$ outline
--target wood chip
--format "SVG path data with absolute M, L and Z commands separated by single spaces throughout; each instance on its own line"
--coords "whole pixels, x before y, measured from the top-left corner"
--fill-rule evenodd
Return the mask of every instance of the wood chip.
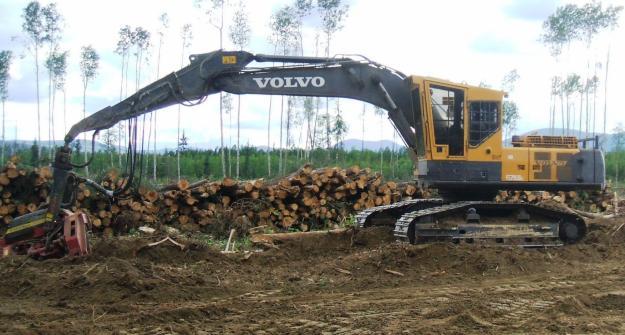
M 349 271 L 341 268 L 336 267 L 338 268 L 335 268 L 335 269 L 337 272 L 349 275 L 352 275 L 352 272 Z
M 406 276 L 403 273 L 396 271 L 388 269 L 385 269 L 384 271 L 390 274 L 396 275 L 399 276 L 403 276 L 401 277 Z

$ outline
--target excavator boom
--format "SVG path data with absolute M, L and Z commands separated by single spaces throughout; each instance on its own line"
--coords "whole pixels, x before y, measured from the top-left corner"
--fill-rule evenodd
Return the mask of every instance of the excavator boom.
M 84 220 L 63 209 L 63 201 L 69 180 L 80 180 L 109 195 L 114 195 L 90 180 L 76 176 L 71 170 L 78 166 L 71 162 L 71 142 L 83 132 L 107 129 L 124 120 L 135 119 L 139 116 L 175 104 L 190 106 L 201 103 L 209 95 L 219 93 L 305 96 L 349 98 L 370 103 L 387 111 L 389 119 L 405 143 L 409 154 L 415 163 L 420 183 L 437 187 L 446 194 L 466 200 L 465 196 L 488 195 L 500 188 L 535 189 L 581 188 L 598 189 L 604 185 L 603 155 L 597 150 L 582 150 L 572 147 L 542 146 L 555 141 L 551 138 L 516 141 L 515 148 L 502 148 L 501 137 L 502 104 L 503 92 L 425 77 L 409 76 L 360 56 L 326 58 L 253 54 L 246 51 L 218 51 L 190 56 L 190 64 L 146 86 L 122 101 L 94 113 L 73 126 L 64 138 L 65 144 L 57 152 L 53 166 L 53 183 L 48 207 L 33 215 L 16 218 L 10 228 L 12 242 L 44 236 L 45 241 L 31 245 L 30 250 L 39 255 L 50 255 L 51 245 L 76 244 L 73 236 L 62 236 L 61 229 L 65 224 L 67 232 L 83 231 Z M 357 216 L 358 226 L 365 227 L 378 223 L 394 225 L 397 238 L 414 243 L 425 238 L 450 238 L 454 240 L 499 239 L 505 236 L 536 244 L 536 239 L 547 240 L 577 241 L 586 232 L 583 220 L 576 215 L 521 205 L 501 205 L 484 201 L 452 203 L 441 199 L 428 200 L 413 200 L 366 210 Z M 480 225 L 480 218 L 497 217 L 497 213 L 503 213 L 513 221 L 504 224 Z M 441 226 L 440 221 L 458 222 L 458 218 L 466 224 Z M 85 254 L 88 247 L 72 250 L 76 254 Z M 513 234 L 500 234 L 513 229 Z M 78 240 L 85 241 L 84 236 L 78 236 Z

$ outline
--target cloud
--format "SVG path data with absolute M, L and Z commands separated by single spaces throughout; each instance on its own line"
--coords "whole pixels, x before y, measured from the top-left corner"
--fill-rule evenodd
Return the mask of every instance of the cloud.
M 504 13 L 510 17 L 523 20 L 536 21 L 543 21 L 556 10 L 558 0 L 513 0 L 506 6 L 504 6 Z
M 479 36 L 472 41 L 469 47 L 476 52 L 489 54 L 496 53 L 500 54 L 505 53 L 503 54 L 510 53 L 508 54 L 514 53 L 518 51 L 513 41 L 507 38 L 501 37 L 488 33 Z

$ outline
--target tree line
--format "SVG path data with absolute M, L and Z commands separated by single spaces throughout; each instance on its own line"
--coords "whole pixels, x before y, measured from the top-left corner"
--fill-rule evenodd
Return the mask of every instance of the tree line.
M 572 135 L 576 129 L 581 134 L 594 135 L 601 130 L 603 134 L 607 134 L 607 113 L 609 65 L 610 61 L 610 44 L 606 47 L 596 43 L 597 39 L 602 33 L 610 31 L 617 27 L 623 6 L 605 6 L 597 0 L 583 5 L 569 4 L 561 6 L 543 22 L 543 31 L 540 38 L 543 44 L 549 48 L 551 54 L 558 64 L 551 79 L 550 97 L 551 101 L 549 117 L 549 125 L 553 135 L 556 127 L 561 127 L 566 135 Z M 597 124 L 597 104 L 602 68 L 603 70 L 603 127 Z M 585 51 L 586 64 L 571 64 L 571 56 L 579 56 L 580 47 Z M 605 60 L 600 60 L 598 54 L 601 50 L 605 52 Z
M 597 125 L 596 107 L 600 75 L 599 70 L 605 69 L 603 77 L 604 99 L 603 132 L 607 132 L 607 86 L 609 59 L 609 47 L 604 63 L 597 61 L 590 51 L 594 47 L 597 36 L 616 27 L 622 6 L 603 6 L 599 1 L 583 5 L 563 5 L 544 21 L 541 41 L 548 47 L 557 61 L 572 57 L 571 45 L 582 43 L 588 51 L 585 73 L 578 74 L 565 66 L 558 69 L 552 80 L 549 125 L 553 129 L 560 124 L 568 132 L 575 129 L 595 134 Z M 179 46 L 167 46 L 165 37 L 173 32 L 168 13 L 162 13 L 157 19 L 159 28 L 153 33 L 140 26 L 122 25 L 119 29 L 117 43 L 111 47 L 119 57 L 119 100 L 123 99 L 141 87 L 147 71 L 155 71 L 157 78 L 161 73 L 161 50 L 180 50 L 180 67 L 185 65 L 187 53 L 193 42 L 193 32 L 199 24 L 208 24 L 219 36 L 219 47 L 226 45 L 243 51 L 249 44 L 252 31 L 246 1 L 212 0 L 194 0 L 194 6 L 202 15 L 202 22 L 186 22 L 179 29 Z M 267 147 L 263 172 L 270 177 L 287 173 L 293 155 L 303 148 L 296 158 L 302 161 L 337 161 L 343 153 L 340 147 L 348 128 L 343 118 L 340 99 L 305 97 L 269 97 L 267 119 Z M 47 69 L 48 123 L 48 142 L 53 143 L 57 117 L 57 93 L 61 94 L 63 102 L 63 131 L 67 132 L 66 111 L 66 80 L 71 50 L 61 50 L 64 18 L 54 2 L 44 5 L 32 0 L 22 11 L 22 43 L 26 52 L 32 56 L 35 66 L 37 109 L 37 137 L 38 161 L 43 161 L 43 157 L 40 79 L 40 65 Z M 290 55 L 310 55 L 331 57 L 333 41 L 349 13 L 349 6 L 340 0 L 293 0 L 273 10 L 267 21 L 271 33 L 267 38 L 273 47 L 273 54 Z M 241 157 L 244 147 L 240 142 L 241 97 L 223 93 L 219 98 L 220 144 L 218 149 L 220 176 L 242 177 Z M 156 148 L 158 129 L 157 112 L 152 112 L 138 121 L 145 139 L 152 179 L 157 180 L 162 169 L 158 159 L 167 159 Z M 128 138 L 128 123 L 122 122 L 117 127 L 101 133 L 99 139 L 105 145 L 111 166 L 120 169 L 126 164 L 123 150 Z M 99 66 L 99 54 L 91 45 L 81 46 L 78 62 L 82 78 L 83 116 L 87 116 L 86 106 L 87 90 L 96 78 Z M 2 132 L 3 145 L 0 160 L 5 161 L 5 102 L 8 97 L 9 68 L 14 57 L 11 51 L 0 51 L 0 97 L 3 109 Z M 188 173 L 182 160 L 186 154 L 189 140 L 181 126 L 180 108 L 177 119 L 176 177 L 180 178 Z M 512 98 L 503 103 L 504 132 L 508 137 L 514 129 L 519 118 L 518 108 Z M 365 120 L 370 112 L 380 117 L 380 128 L 385 114 L 383 110 L 363 104 L 362 119 L 363 139 L 365 130 Z M 502 79 L 501 87 L 512 93 L 519 74 L 513 69 Z M 280 126 L 278 146 L 274 148 L 271 129 L 272 119 L 278 117 Z M 384 164 L 385 157 L 390 162 L 398 151 L 393 148 L 387 155 L 384 150 L 379 153 L 380 165 Z M 324 148 L 326 157 L 322 159 L 312 154 Z M 236 134 L 226 133 L 223 126 L 227 123 L 229 129 L 236 129 Z M 150 65 L 152 53 L 156 53 L 156 61 Z M 87 160 L 87 150 L 82 150 L 83 159 Z M 46 151 L 50 160 L 53 151 Z

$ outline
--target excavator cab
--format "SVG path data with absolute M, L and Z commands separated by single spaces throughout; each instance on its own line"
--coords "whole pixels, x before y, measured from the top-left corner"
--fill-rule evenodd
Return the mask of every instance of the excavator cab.
M 423 150 L 419 150 L 416 160 L 418 181 L 421 185 L 436 188 L 445 197 L 454 199 L 473 200 L 492 198 L 498 190 L 513 189 L 538 190 L 601 189 L 605 183 L 603 154 L 597 149 L 579 149 L 576 138 L 556 136 L 534 136 L 531 141 L 518 137 L 513 147 L 503 147 L 502 125 L 504 92 L 496 90 L 451 82 L 429 77 L 411 76 L 414 113 L 422 116 L 422 134 L 424 141 Z

